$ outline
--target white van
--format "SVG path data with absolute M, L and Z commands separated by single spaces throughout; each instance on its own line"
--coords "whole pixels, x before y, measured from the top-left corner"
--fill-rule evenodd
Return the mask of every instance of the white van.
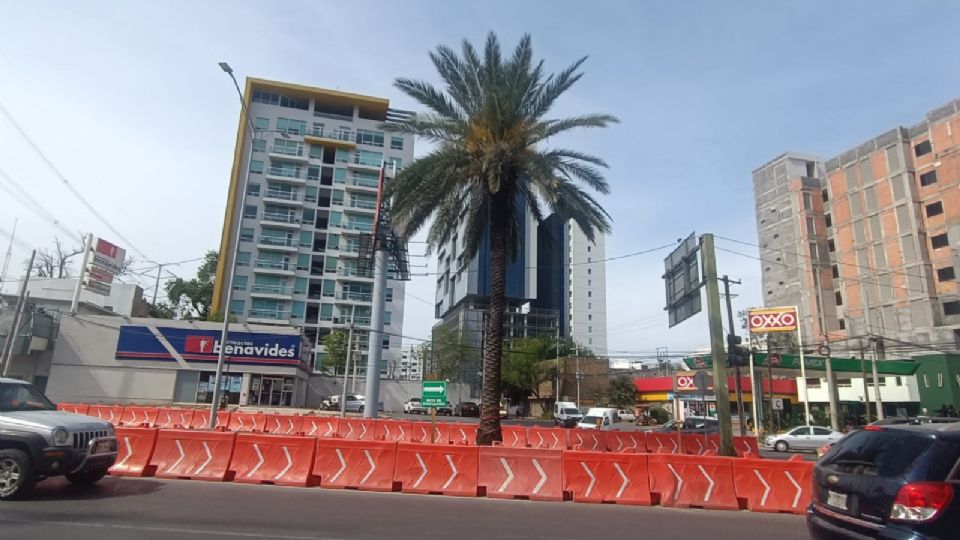
M 579 423 L 583 416 L 576 404 L 572 402 L 564 402 L 560 401 L 555 403 L 554 412 L 555 425 L 559 425 L 565 427 L 574 427 Z
M 612 408 L 591 408 L 582 418 L 577 427 L 581 429 L 599 429 L 602 431 L 609 431 L 615 429 L 615 425 L 619 422 L 619 417 L 616 409 Z

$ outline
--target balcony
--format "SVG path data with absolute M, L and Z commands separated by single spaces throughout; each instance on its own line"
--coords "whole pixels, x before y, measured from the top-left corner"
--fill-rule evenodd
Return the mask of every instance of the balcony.
M 254 272 L 262 274 L 278 275 L 293 276 L 295 272 L 295 265 L 291 262 L 257 259 L 254 264 Z
M 295 253 L 298 251 L 298 245 L 297 241 L 291 238 L 285 238 L 261 236 L 258 241 L 257 247 L 261 250 L 278 252 Z
M 354 175 L 349 175 L 345 183 L 345 189 L 358 191 L 368 193 L 379 189 L 379 179 L 371 179 Z
M 290 320 L 290 310 L 260 309 L 249 309 L 247 323 L 274 324 L 289 324 Z
M 355 268 L 338 268 L 336 273 L 338 276 L 358 278 L 361 279 L 372 279 L 372 273 L 368 271 L 363 271 L 359 269 Z
M 356 143 L 353 139 L 352 134 L 349 130 L 344 130 L 334 129 L 330 130 L 320 129 L 315 129 L 310 131 L 305 135 L 304 140 L 306 143 L 320 145 L 352 149 L 356 147 Z
M 300 220 L 294 213 L 282 213 L 264 212 L 260 219 L 261 223 L 265 224 L 269 224 L 273 226 L 279 226 L 300 229 Z
M 301 195 L 298 191 L 276 190 L 268 189 L 261 195 L 265 203 L 272 203 L 296 206 L 302 206 Z
M 337 300 L 341 300 L 351 302 L 372 302 L 372 293 L 356 292 L 347 291 L 343 291 L 337 295 Z
M 265 175 L 267 179 L 272 181 L 288 183 L 300 185 L 306 185 L 306 180 L 303 174 L 300 170 L 296 169 L 281 167 L 269 167 L 266 171 Z
M 294 148 L 283 146 L 269 146 L 268 156 L 275 159 L 285 159 L 307 163 L 310 158 L 304 154 L 302 144 L 298 148 Z
M 346 207 L 345 205 L 345 211 L 349 211 L 360 212 L 366 214 L 374 212 L 376 208 L 376 200 L 352 199 Z
M 372 223 L 362 222 L 357 222 L 344 220 L 340 226 L 344 233 L 350 234 L 351 233 L 357 234 L 364 233 L 371 233 L 373 227 Z
M 292 287 L 277 285 L 262 285 L 254 284 L 251 288 L 250 297 L 281 299 L 289 299 L 293 296 L 293 291 Z

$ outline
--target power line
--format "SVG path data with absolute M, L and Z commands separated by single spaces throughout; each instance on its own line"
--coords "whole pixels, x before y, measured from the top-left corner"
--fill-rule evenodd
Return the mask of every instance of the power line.
M 69 181 L 30 137 L 16 121 L 2 103 L 0 103 L 0 110 L 16 130 L 40 157 L 51 171 L 58 177 L 72 194 L 96 217 L 113 233 L 128 246 L 144 258 L 149 258 L 143 251 L 138 248 L 116 229 Z
M 76 232 L 70 230 L 53 214 L 34 198 L 11 176 L 4 169 L 0 168 L 0 189 L 2 189 L 18 200 L 28 208 L 50 222 L 57 228 L 71 238 L 79 236 Z M 6 185 L 2 180 L 6 179 Z

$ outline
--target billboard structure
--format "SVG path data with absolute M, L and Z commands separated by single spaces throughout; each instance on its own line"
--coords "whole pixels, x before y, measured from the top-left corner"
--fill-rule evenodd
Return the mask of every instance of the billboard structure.
M 805 367 L 802 333 L 799 324 L 798 308 L 794 305 L 768 308 L 754 308 L 748 310 L 748 326 L 750 334 L 763 334 L 787 332 L 796 332 L 799 352 L 801 377 L 803 381 L 802 388 L 802 398 L 804 403 L 805 423 L 808 427 L 811 422 L 809 401 L 807 391 L 806 366 Z M 751 384 L 755 384 L 753 359 L 751 354 L 750 366 L 751 378 Z M 779 364 L 779 354 L 771 353 L 768 368 L 772 369 L 775 354 Z M 776 410 L 771 400 L 771 409 Z M 759 412 L 755 410 L 753 415 L 757 416 Z M 757 403 L 754 399 L 754 407 L 757 408 Z
M 92 292 L 106 296 L 110 294 L 112 282 L 115 276 L 122 272 L 123 266 L 126 256 L 126 251 L 112 243 L 101 238 L 90 238 L 85 253 L 85 262 L 81 280 L 85 288 Z
M 663 276 L 666 290 L 666 305 L 664 309 L 668 311 L 669 321 L 669 327 L 673 327 L 703 310 L 700 293 L 701 285 L 698 258 L 699 247 L 695 233 L 692 234 L 685 240 L 664 260 L 665 272 Z

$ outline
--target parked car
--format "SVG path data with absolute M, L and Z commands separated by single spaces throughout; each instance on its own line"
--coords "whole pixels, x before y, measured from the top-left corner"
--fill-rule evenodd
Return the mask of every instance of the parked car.
M 576 426 L 581 420 L 583 416 L 580 410 L 575 403 L 559 401 L 554 404 L 554 417 L 555 425 L 571 428 Z
M 361 395 L 352 395 L 348 394 L 346 397 L 344 410 L 347 412 L 363 413 L 366 405 L 365 397 Z
M 404 404 L 403 409 L 404 413 L 411 414 L 427 414 L 428 410 L 421 402 L 421 398 L 417 397 L 412 397 Z
M 764 441 L 764 446 L 780 452 L 786 452 L 792 450 L 816 450 L 826 444 L 838 441 L 843 438 L 844 434 L 826 427 L 812 426 L 801 426 L 783 433 L 767 436 Z
M 90 485 L 101 479 L 115 462 L 117 454 L 117 443 L 113 426 L 97 418 L 60 411 L 34 386 L 19 380 L 0 378 L 0 501 L 26 497 L 31 493 L 37 481 L 47 478 L 62 475 L 73 484 Z
M 960 422 L 960 418 L 948 417 L 917 416 L 919 417 L 891 417 L 875 421 L 868 425 L 876 426 L 899 425 L 910 425 L 955 423 Z
M 656 432 L 669 433 L 675 433 L 679 430 L 683 434 L 713 434 L 719 432 L 719 424 L 718 420 L 711 418 L 689 416 L 682 420 L 671 420 L 655 430 Z
M 636 422 L 637 418 L 634 410 L 620 409 L 617 412 L 621 422 Z
M 577 425 L 578 429 L 598 429 L 602 431 L 611 431 L 619 421 L 617 410 L 612 408 L 590 408 Z
M 807 512 L 807 523 L 810 534 L 814 540 L 874 538 L 924 540 L 955 538 L 960 527 L 960 469 L 960 423 L 927 423 L 918 425 L 868 426 L 864 429 L 850 434 L 840 441 L 814 466 L 812 502 Z
M 453 415 L 453 407 L 448 400 L 441 406 L 437 407 L 436 414 L 440 415 L 451 416 Z
M 480 417 L 480 407 L 474 402 L 467 401 L 458 403 L 454 408 L 454 415 L 464 417 Z

